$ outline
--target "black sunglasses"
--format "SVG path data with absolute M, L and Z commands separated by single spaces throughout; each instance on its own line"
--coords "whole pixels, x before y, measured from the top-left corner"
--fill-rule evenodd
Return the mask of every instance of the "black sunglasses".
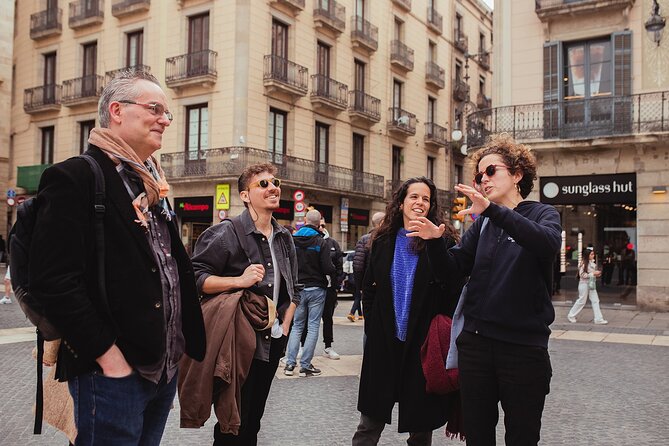
M 481 184 L 482 182 L 483 176 L 484 174 L 490 177 L 494 176 L 498 168 L 503 168 L 508 169 L 508 166 L 491 164 L 487 166 L 484 172 L 480 172 L 475 175 L 475 180 L 476 184 Z
M 272 178 L 268 179 L 263 179 L 253 183 L 249 185 L 249 189 L 256 187 L 260 187 L 264 189 L 268 187 L 270 183 L 274 185 L 274 186 L 278 188 L 281 184 L 281 180 L 277 178 Z

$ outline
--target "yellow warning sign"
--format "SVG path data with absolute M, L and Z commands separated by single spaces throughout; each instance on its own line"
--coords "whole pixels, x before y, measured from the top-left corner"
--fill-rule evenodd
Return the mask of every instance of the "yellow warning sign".
M 216 210 L 228 210 L 230 207 L 230 184 L 216 184 Z

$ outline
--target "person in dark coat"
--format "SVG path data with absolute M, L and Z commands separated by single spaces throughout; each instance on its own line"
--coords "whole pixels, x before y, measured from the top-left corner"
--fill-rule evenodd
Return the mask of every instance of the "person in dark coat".
M 353 297 L 354 301 L 349 314 L 347 317 L 352 323 L 356 320 L 355 314 L 357 310 L 360 321 L 364 319 L 362 305 L 362 285 L 365 271 L 366 271 L 373 232 L 377 229 L 383 220 L 385 213 L 381 212 L 376 212 L 372 217 L 372 221 L 373 229 L 368 233 L 362 236 L 355 245 L 355 252 L 353 260 L 353 273 L 355 288 Z
M 455 402 L 455 395 L 426 394 L 426 382 L 421 365 L 420 352 L 433 317 L 440 313 L 452 316 L 461 288 L 461 282 L 445 283 L 436 280 L 425 250 L 425 242 L 417 238 L 413 240 L 407 237 L 406 224 L 419 216 L 425 216 L 438 224 L 446 224 L 448 229 L 444 234 L 445 243 L 454 246 L 458 234 L 446 221 L 437 201 L 435 184 L 427 177 L 410 178 L 396 191 L 386 209 L 386 217 L 374 234 L 368 267 L 363 280 L 363 305 L 367 340 L 364 349 L 357 410 L 361 412 L 360 422 L 352 442 L 354 446 L 377 444 L 385 425 L 391 423 L 391 414 L 395 403 L 399 403 L 398 432 L 410 432 L 408 445 L 431 445 L 432 431 L 445 424 Z

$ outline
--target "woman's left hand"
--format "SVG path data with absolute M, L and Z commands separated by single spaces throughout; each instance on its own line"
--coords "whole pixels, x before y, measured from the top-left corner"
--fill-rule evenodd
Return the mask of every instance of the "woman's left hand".
M 407 237 L 419 237 L 425 240 L 439 238 L 443 236 L 445 229 L 445 223 L 437 226 L 431 221 L 425 217 L 419 217 L 415 220 L 411 220 L 406 230 L 410 231 L 407 235 Z

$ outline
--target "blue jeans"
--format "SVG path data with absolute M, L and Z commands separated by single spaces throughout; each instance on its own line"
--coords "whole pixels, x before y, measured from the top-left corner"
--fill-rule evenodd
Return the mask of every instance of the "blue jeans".
M 304 344 L 303 351 L 300 363 L 302 367 L 307 367 L 311 364 L 318 338 L 320 322 L 325 304 L 326 296 L 326 289 L 317 287 L 309 287 L 302 290 L 300 303 L 295 312 L 293 323 L 288 343 L 286 365 L 296 365 L 296 358 L 299 348 L 301 336 L 306 324 L 308 324 L 307 336 Z
M 167 419 L 175 397 L 177 382 L 176 374 L 168 384 L 164 375 L 158 384 L 148 381 L 135 372 L 124 378 L 112 378 L 104 376 L 101 372 L 90 372 L 69 380 L 69 390 L 74 402 L 75 421 L 77 428 L 76 446 L 98 445 L 133 446 L 139 445 L 146 446 L 160 444 Z

